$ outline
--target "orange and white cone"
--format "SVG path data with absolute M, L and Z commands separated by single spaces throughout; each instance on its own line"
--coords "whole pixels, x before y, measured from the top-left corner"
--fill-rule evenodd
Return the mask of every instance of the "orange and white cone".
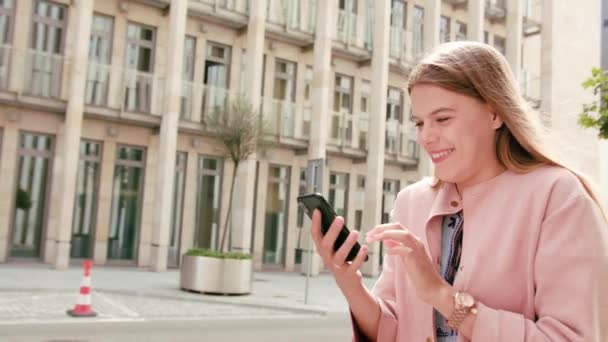
M 77 303 L 73 309 L 67 311 L 67 314 L 74 317 L 93 317 L 98 314 L 92 310 L 91 303 L 91 280 L 90 273 L 92 266 L 93 262 L 91 260 L 87 260 L 83 261 L 84 275 L 81 284 L 80 288 L 80 292 Z

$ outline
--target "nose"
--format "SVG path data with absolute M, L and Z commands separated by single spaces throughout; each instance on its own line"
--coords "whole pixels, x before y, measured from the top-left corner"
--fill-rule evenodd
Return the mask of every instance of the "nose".
M 427 147 L 438 141 L 438 135 L 436 129 L 433 128 L 428 125 L 424 125 L 418 129 L 417 132 L 417 136 L 418 142 L 421 146 L 426 147 Z

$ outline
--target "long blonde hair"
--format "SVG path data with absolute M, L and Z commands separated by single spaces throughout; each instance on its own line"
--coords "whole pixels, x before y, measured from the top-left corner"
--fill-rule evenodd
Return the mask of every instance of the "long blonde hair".
M 542 129 L 535 113 L 524 99 L 518 89 L 516 81 L 506 60 L 500 52 L 489 45 L 476 42 L 453 42 L 440 45 L 437 49 L 420 61 L 410 74 L 408 82 L 408 93 L 416 84 L 433 84 L 448 90 L 472 97 L 488 104 L 500 116 L 504 123 L 497 133 L 496 144 L 496 154 L 499 162 L 512 172 L 525 173 L 545 165 L 551 165 L 564 167 L 576 175 L 588 193 L 598 206 L 606 219 L 599 197 L 596 194 L 591 183 L 585 176 L 569 167 L 550 153 L 546 145 L 542 143 Z

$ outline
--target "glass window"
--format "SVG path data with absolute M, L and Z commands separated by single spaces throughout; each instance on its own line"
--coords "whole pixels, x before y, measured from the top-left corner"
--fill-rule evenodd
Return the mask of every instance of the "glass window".
M 228 88 L 229 72 L 230 61 L 231 57 L 230 55 L 231 47 L 212 42 L 207 42 L 207 57 L 205 62 L 204 79 L 204 83 L 209 86 L 217 87 L 226 89 Z
M 274 165 L 269 167 L 268 184 L 268 189 L 266 201 L 263 264 L 284 265 L 285 258 L 286 236 L 288 217 L 288 208 L 290 167 Z
M 296 63 L 284 60 L 277 59 L 275 65 L 275 81 L 274 85 L 273 98 L 278 100 L 291 102 L 295 102 Z
M 353 77 L 337 74 L 336 73 L 335 79 L 334 102 L 334 112 L 343 112 L 352 113 L 353 84 Z
M 303 229 L 305 217 L 307 217 L 301 205 L 298 205 L 297 213 L 297 217 L 296 224 L 298 228 L 298 236 L 296 245 L 295 258 L 295 264 L 302 264 L 302 251 L 306 249 L 306 247 L 304 244 L 307 238 L 303 236 L 309 232 Z M 307 193 L 307 168 L 301 168 L 300 171 L 298 195 L 301 195 Z
M 506 54 L 506 39 L 503 37 L 496 35 L 494 35 L 494 44 L 495 48 L 499 51 L 504 55 Z
M 134 23 L 129 23 L 127 27 L 127 38 L 126 59 L 125 64 L 126 68 L 125 83 L 126 88 L 125 93 L 125 110 L 130 111 L 142 112 L 146 113 L 151 111 L 152 90 L 154 83 L 152 74 L 153 72 L 156 28 Z
M 423 53 L 424 49 L 424 8 L 416 5 L 413 11 L 413 38 L 414 42 L 413 46 L 414 52 L 414 56 L 418 56 Z
M 184 43 L 183 70 L 182 77 L 183 80 L 192 81 L 194 76 L 195 55 L 196 51 L 196 38 L 191 36 L 186 36 Z
M 489 33 L 488 31 L 484 31 L 484 42 L 485 44 L 489 44 Z
M 26 85 L 26 91 L 32 95 L 46 97 L 58 97 L 60 93 L 63 61 L 62 56 L 63 52 L 67 15 L 66 17 L 67 6 L 41 0 L 34 1 L 34 11 L 32 17 L 32 25 L 30 43 L 30 51 L 27 52 L 26 56 L 28 68 L 25 75 Z
M 123 260 L 135 260 L 138 239 L 141 220 L 141 211 L 143 200 L 143 185 L 145 164 L 144 159 L 145 152 L 143 148 L 124 146 L 118 146 L 116 154 L 116 163 L 114 171 L 114 178 L 113 185 L 110 230 L 108 242 L 108 259 Z
M 11 56 L 9 48 L 12 38 L 12 28 L 14 20 L 14 5 L 13 0 L 0 0 L 0 88 L 5 90 L 8 86 L 10 59 Z
M 387 108 L 386 117 L 387 121 L 391 120 L 395 120 L 401 123 L 402 122 L 403 100 L 404 95 L 402 90 L 393 87 L 389 87 L 388 90 L 387 104 Z
M 173 200 L 170 236 L 168 248 L 168 266 L 175 267 L 179 265 L 179 250 L 181 233 L 184 202 L 185 182 L 186 173 L 187 153 L 185 152 L 177 152 L 175 174 L 173 192 Z
M 17 183 L 15 198 L 12 233 L 11 256 L 40 258 L 42 233 L 46 224 L 47 198 L 50 188 L 49 175 L 52 156 L 53 140 L 50 136 L 28 133 L 23 133 L 20 137 L 20 143 L 18 164 Z
M 80 146 L 80 154 L 76 184 L 76 190 L 73 215 L 71 246 L 71 251 L 70 256 L 73 258 L 93 258 L 94 234 L 97 210 L 98 190 L 98 185 L 100 172 L 101 154 L 101 143 L 88 141 L 81 141 Z
M 89 105 L 102 106 L 107 105 L 107 101 L 110 72 L 113 25 L 113 18 L 108 16 L 95 14 L 93 18 L 89 48 L 89 59 L 85 97 L 85 103 Z
M 336 214 L 345 218 L 345 221 L 347 213 L 348 191 L 348 179 L 349 175 L 346 173 L 340 173 L 333 172 L 330 173 L 329 190 L 329 196 L 328 200 L 336 212 Z
M 400 28 L 406 31 L 407 25 L 407 2 L 403 0 L 392 0 L 391 21 L 391 26 Z
M 455 23 L 456 29 L 456 35 L 455 40 L 458 41 L 463 41 L 467 40 L 467 24 L 463 22 L 457 20 Z
M 222 168 L 223 163 L 221 159 L 204 156 L 199 156 L 198 167 L 197 196 L 194 243 L 195 247 L 218 249 L 220 229 L 220 214 L 221 192 Z
M 312 66 L 307 65 L 306 68 L 304 77 L 305 77 L 304 81 L 305 85 L 304 94 L 304 101 L 307 102 L 311 101 L 312 89 L 313 74 L 313 70 Z
M 441 16 L 440 19 L 440 43 L 450 42 L 450 33 L 451 35 L 450 26 L 451 22 L 450 18 L 445 16 Z

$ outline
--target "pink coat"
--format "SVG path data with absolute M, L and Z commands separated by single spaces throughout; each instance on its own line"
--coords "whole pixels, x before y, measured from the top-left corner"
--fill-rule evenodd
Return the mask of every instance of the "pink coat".
M 456 289 L 470 293 L 478 302 L 478 312 L 472 338 L 473 342 L 563 341 L 608 342 L 608 226 L 600 211 L 576 177 L 566 169 L 555 167 L 543 167 L 526 174 L 516 174 L 508 170 L 493 179 L 466 189 L 461 203 L 454 185 L 447 183 L 434 191 L 426 180 L 402 189 L 394 203 L 393 218 L 422 239 L 431 260 L 435 260 L 439 270 L 442 215 L 464 211 L 464 235 L 461 262 L 454 283 Z M 381 311 L 377 341 L 383 342 L 435 341 L 435 333 L 432 307 L 418 299 L 401 260 L 389 255 L 384 260 L 384 269 L 372 291 L 377 296 Z M 355 340 L 363 341 L 358 332 L 355 326 Z M 468 341 L 462 336 L 459 341 Z

